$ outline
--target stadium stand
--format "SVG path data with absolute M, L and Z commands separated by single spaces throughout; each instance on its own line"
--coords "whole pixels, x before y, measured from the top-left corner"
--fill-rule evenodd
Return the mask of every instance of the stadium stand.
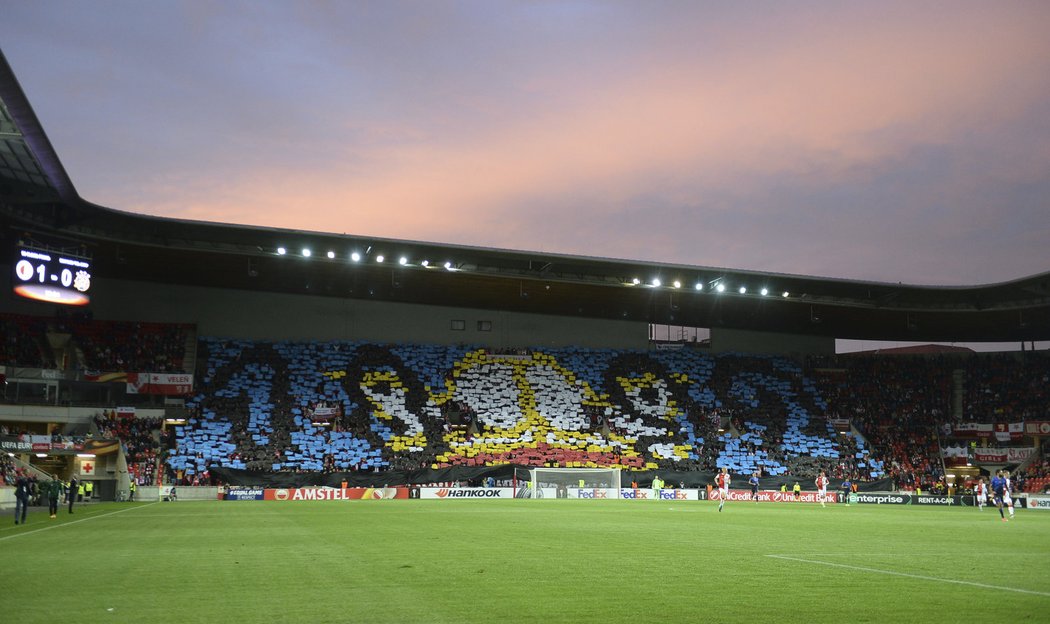
M 629 470 L 711 471 L 724 466 L 736 475 L 758 472 L 764 477 L 807 478 L 824 469 L 834 478 L 875 479 L 890 476 L 898 488 L 933 487 L 945 475 L 941 449 L 965 449 L 968 442 L 938 432 L 948 424 L 970 421 L 1050 420 L 1046 399 L 1050 362 L 1046 354 L 885 356 L 875 355 L 819 356 L 800 363 L 790 358 L 710 353 L 694 348 L 642 351 L 569 347 L 489 350 L 480 347 L 359 342 L 271 342 L 201 338 L 197 343 L 197 387 L 188 404 L 189 421 L 162 438 L 159 419 L 123 418 L 109 412 L 95 421 L 101 435 L 123 440 L 132 476 L 140 483 L 155 483 L 161 461 L 169 479 L 185 483 L 207 480 L 209 468 L 217 466 L 265 472 L 375 472 L 461 466 L 619 466 Z M 2 314 L 4 363 L 17 366 L 49 365 L 49 334 L 67 333 L 83 368 L 181 370 L 195 329 L 189 325 L 42 318 Z M 1032 492 L 1050 485 L 1050 469 L 1041 451 L 1017 476 Z M 853 426 L 840 434 L 831 423 L 840 417 Z
M 43 317 L 3 314 L 0 318 L 0 328 L 3 338 L 0 353 L 0 365 L 40 368 L 78 369 L 111 372 L 183 372 L 187 339 L 192 339 L 195 333 L 192 324 L 136 323 L 63 317 Z M 51 347 L 52 338 L 71 349 L 75 357 L 66 359 L 56 358 Z
M 908 489 L 938 482 L 943 475 L 937 432 L 939 423 L 949 416 L 951 391 L 951 367 L 939 358 L 896 356 L 842 356 L 832 359 L 822 358 L 811 369 L 821 394 L 827 401 L 828 414 L 833 417 L 848 418 L 863 436 L 858 445 L 866 440 L 878 451 L 875 456 L 898 487 Z
M 735 472 L 761 471 L 764 475 L 812 475 L 825 466 L 845 464 L 869 478 L 882 477 L 882 464 L 872 457 L 863 439 L 842 440 L 828 422 L 817 387 L 794 362 L 781 358 L 713 356 L 692 350 L 658 352 L 567 348 L 490 353 L 481 348 L 429 345 L 386 345 L 364 342 L 254 342 L 204 338 L 198 349 L 202 368 L 198 392 L 189 404 L 194 416 L 177 430 L 167 463 L 177 479 L 206 473 L 211 466 L 272 471 L 366 471 L 512 464 L 579 467 L 616 466 L 639 470 L 692 470 L 726 466 Z M 724 418 L 736 416 L 742 430 L 732 425 L 718 436 Z
M 82 366 L 88 370 L 108 371 L 182 372 L 188 326 L 184 325 L 152 323 L 133 323 L 110 321 L 66 320 L 56 324 L 53 331 L 66 332 L 72 335 L 74 344 L 82 351 Z
M 1046 420 L 1050 410 L 1050 358 L 1044 353 L 1029 353 L 1022 359 L 1013 354 L 995 354 L 974 356 L 959 364 L 965 375 L 964 407 L 962 417 L 967 420 L 982 422 L 1016 422 L 1029 419 Z
M 15 484 L 15 465 L 9 456 L 6 454 L 0 454 L 0 485 L 11 486 Z
M 161 419 L 136 417 L 132 414 L 119 414 L 114 410 L 108 410 L 95 417 L 94 422 L 100 438 L 118 439 L 123 443 L 129 473 L 136 483 L 142 485 L 156 483 L 157 469 L 157 462 L 161 448 L 160 443 Z
M 52 367 L 53 358 L 45 354 L 44 329 L 46 325 L 43 320 L 38 317 L 4 314 L 0 316 L 0 336 L 4 336 L 0 344 L 0 365 L 20 366 L 24 367 L 39 368 Z

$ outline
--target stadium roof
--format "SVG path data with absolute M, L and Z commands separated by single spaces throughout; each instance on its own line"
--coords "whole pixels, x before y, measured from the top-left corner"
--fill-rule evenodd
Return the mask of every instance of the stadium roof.
M 637 321 L 684 326 L 726 328 L 870 340 L 945 341 L 1025 341 L 1050 339 L 1050 272 L 996 284 L 951 287 L 881 283 L 709 267 L 462 246 L 435 243 L 169 219 L 128 213 L 96 205 L 80 198 L 4 56 L 0 52 L 0 211 L 4 218 L 3 238 L 9 248 L 19 239 L 82 249 L 93 258 L 97 277 L 241 289 Z

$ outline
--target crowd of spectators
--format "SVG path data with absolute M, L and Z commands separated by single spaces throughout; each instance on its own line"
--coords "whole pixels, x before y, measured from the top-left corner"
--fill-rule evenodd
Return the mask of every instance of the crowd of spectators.
M 1015 476 L 1023 480 L 1025 489 L 1020 491 L 1039 493 L 1043 493 L 1050 492 L 1050 441 L 1046 441 L 1038 451 L 1039 453 L 1038 457 L 1032 460 L 1023 470 L 1019 471 Z
M 477 452 L 503 455 L 491 461 L 519 463 L 559 461 L 560 449 L 582 449 L 572 461 L 584 461 L 590 452 L 617 464 L 629 455 L 642 466 L 682 470 L 714 470 L 724 458 L 718 430 L 726 416 L 741 426 L 746 421 L 767 427 L 762 441 L 753 438 L 739 451 L 741 461 L 765 459 L 791 468 L 791 476 L 812 477 L 820 470 L 872 478 L 871 470 L 860 471 L 855 455 L 860 454 L 852 440 L 842 440 L 828 427 L 820 401 L 797 365 L 774 364 L 772 358 L 731 356 L 715 359 L 701 355 L 700 369 L 690 369 L 690 361 L 666 354 L 655 357 L 648 352 L 591 350 L 579 356 L 583 366 L 565 354 L 529 353 L 539 359 L 526 365 L 531 379 L 553 379 L 567 370 L 567 385 L 546 385 L 571 398 L 585 379 L 594 395 L 580 395 L 558 409 L 574 411 L 571 429 L 560 429 L 556 422 L 565 412 L 560 411 L 541 421 L 542 433 L 519 420 L 532 451 L 514 452 L 516 440 L 506 437 L 505 425 L 475 411 L 476 406 L 456 389 L 464 383 L 462 372 L 452 375 L 463 355 L 447 361 L 448 369 L 409 369 L 408 361 L 423 361 L 407 347 L 343 345 L 327 354 L 321 344 L 297 345 L 204 340 L 198 352 L 206 372 L 198 376 L 203 383 L 188 425 L 179 436 L 179 465 L 195 468 L 172 476 L 184 479 L 211 466 L 220 465 L 258 470 L 303 471 L 297 458 L 310 454 L 311 470 L 411 470 L 438 466 L 459 449 L 490 443 L 511 450 Z M 788 410 L 797 418 L 792 435 L 809 435 L 841 448 L 841 453 L 817 459 L 802 450 L 783 448 Z M 330 446 L 317 454 L 317 440 L 338 434 L 364 442 L 383 457 L 378 467 L 370 455 L 342 452 Z M 763 377 L 748 397 L 739 393 L 735 379 L 757 370 Z M 316 366 L 298 358 L 304 352 L 340 360 L 339 366 Z M 522 390 L 494 382 L 485 392 L 513 395 Z M 405 438 L 406 424 L 417 417 L 423 428 Z M 448 396 L 425 408 L 435 390 Z M 424 391 L 420 379 L 444 380 Z M 331 410 L 324 419 L 311 418 L 319 409 Z M 799 412 L 813 415 L 799 421 Z
M 141 418 L 131 414 L 119 414 L 114 410 L 107 410 L 93 418 L 101 438 L 119 439 L 123 445 L 129 472 L 138 485 L 155 483 L 157 460 L 159 456 L 161 422 L 161 418 Z
M 1023 352 L 1015 353 L 975 355 L 958 364 L 965 373 L 963 405 L 963 419 L 983 423 L 1005 423 L 1029 420 L 1050 420 L 1050 355 L 1044 352 Z
M 938 358 L 909 356 L 867 355 L 845 355 L 834 358 L 823 357 L 810 363 L 810 372 L 826 401 L 828 418 L 849 419 L 871 444 L 877 457 L 885 463 L 887 474 L 899 489 L 930 489 L 944 478 L 937 433 L 939 425 L 950 413 L 953 366 Z
M 80 317 L 57 316 L 52 318 L 5 314 L 0 316 L 0 364 L 32 368 L 47 368 L 64 367 L 51 352 L 48 333 L 69 335 L 71 346 L 79 349 L 83 357 L 82 362 L 70 362 L 88 370 L 110 372 L 182 372 L 187 339 L 192 333 L 192 326 L 182 324 L 106 321 Z
M 54 365 L 47 362 L 49 358 L 45 356 L 45 348 L 46 342 L 44 338 L 46 325 L 41 318 L 6 314 L 0 316 L 0 365 L 34 368 L 48 368 Z
M 14 485 L 16 472 L 16 468 L 13 461 L 5 452 L 0 455 L 0 485 Z
M 786 476 L 807 480 L 822 470 L 835 479 L 871 478 L 860 456 L 870 451 L 870 459 L 881 463 L 897 488 L 934 491 L 946 485 L 938 433 L 953 420 L 951 403 L 961 369 L 963 418 L 979 422 L 1015 422 L 1026 419 L 1050 420 L 1050 357 L 1041 353 L 972 356 L 841 355 L 812 358 L 799 370 L 786 368 L 774 358 L 720 355 L 708 370 L 689 376 L 667 364 L 673 356 L 627 351 L 604 357 L 599 384 L 590 383 L 602 400 L 582 403 L 583 433 L 599 439 L 624 438 L 633 427 L 661 433 L 640 435 L 636 447 L 646 463 L 677 470 L 715 470 L 720 454 L 719 426 L 727 420 L 730 433 L 741 438 L 740 453 L 786 466 Z M 362 370 L 383 370 L 404 381 L 409 413 L 424 420 L 422 374 L 391 358 L 394 350 L 358 347 L 341 397 L 339 401 L 323 394 L 333 381 L 317 371 L 293 371 L 298 375 L 317 375 L 318 382 L 291 388 L 289 361 L 270 343 L 251 343 L 232 358 L 201 365 L 211 367 L 189 416 L 217 418 L 230 423 L 229 441 L 235 450 L 215 461 L 235 460 L 251 470 L 305 470 L 286 460 L 296 434 L 304 429 L 296 414 L 327 432 L 349 435 L 383 451 L 384 469 L 411 470 L 433 466 L 448 449 L 452 431 L 466 431 L 465 439 L 493 434 L 469 404 L 451 395 L 427 417 L 419 448 L 409 452 L 391 447 L 390 436 L 402 436 L 397 419 L 376 420 L 375 407 L 361 391 Z M 84 353 L 88 369 L 165 371 L 180 367 L 187 334 L 185 326 L 79 320 L 56 321 L 53 329 L 71 332 Z M 133 475 L 140 483 L 155 482 L 157 461 L 177 440 L 159 440 L 160 421 L 106 413 L 95 418 L 100 435 L 122 439 Z M 789 420 L 800 412 L 812 415 L 799 431 L 812 437 L 829 436 L 828 419 L 848 419 L 868 443 L 832 432 L 837 458 L 785 451 Z M 266 405 L 248 392 L 230 391 L 249 364 L 268 372 Z M 0 316 L 0 327 L 13 329 L 19 340 L 4 336 L 2 358 L 18 352 L 29 331 L 26 323 Z M 325 472 L 377 468 L 362 463 L 346 466 L 339 452 L 325 448 L 319 469 Z M 1050 477 L 1050 463 L 1043 458 L 1016 474 L 1017 485 Z M 170 477 L 185 485 L 211 481 L 207 469 L 196 474 L 173 471 Z M 669 458 L 652 450 L 662 447 L 688 448 L 688 457 Z M 716 399 L 704 402 L 698 398 L 697 387 Z M 534 352 L 515 348 L 504 355 L 528 355 Z M 443 369 L 446 383 L 456 384 L 449 369 Z M 381 351 L 381 358 L 370 360 L 366 354 Z
M 185 354 L 188 326 L 178 324 L 138 323 L 115 321 L 65 321 L 60 328 L 72 333 L 74 341 L 81 348 L 84 358 L 83 365 L 87 370 L 127 372 L 181 372 Z

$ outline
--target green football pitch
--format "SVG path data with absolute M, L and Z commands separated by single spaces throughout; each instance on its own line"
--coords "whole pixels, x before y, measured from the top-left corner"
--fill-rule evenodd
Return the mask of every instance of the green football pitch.
M 729 503 L 721 514 L 713 502 L 529 500 L 494 501 L 386 500 L 318 502 L 204 502 L 96 504 L 53 519 L 34 511 L 26 525 L 14 526 L 9 512 L 0 533 L 0 612 L 5 622 L 302 622 L 477 623 L 817 622 L 1050 622 L 1050 512 L 1019 510 L 1013 522 L 1001 522 L 995 509 L 796 505 Z

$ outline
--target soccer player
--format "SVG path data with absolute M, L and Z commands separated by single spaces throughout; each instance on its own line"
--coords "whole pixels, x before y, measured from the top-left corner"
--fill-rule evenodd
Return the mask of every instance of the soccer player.
M 753 501 L 757 504 L 758 502 L 758 497 L 759 479 L 758 474 L 760 474 L 756 471 L 752 473 L 748 483 L 751 485 L 751 492 Z
M 841 487 L 842 493 L 842 501 L 846 506 L 850 506 L 850 499 L 849 499 L 852 489 L 852 484 L 848 476 L 842 481 Z
M 817 488 L 817 497 L 820 502 L 822 507 L 826 507 L 827 487 L 829 480 L 826 475 L 825 471 L 821 470 L 815 481 L 815 484 Z
M 722 467 L 720 472 L 716 476 L 715 480 L 718 488 L 719 498 L 719 506 L 718 511 L 721 512 L 729 493 L 729 489 L 731 478 L 726 467 Z
M 980 477 L 974 489 L 976 504 L 980 512 L 987 503 L 987 486 L 983 477 Z
M 1012 497 L 1012 482 L 1009 471 L 1005 469 L 1001 471 L 1004 481 L 1003 502 L 1008 508 L 1010 519 L 1014 519 L 1014 507 Z
M 1000 513 L 1002 521 L 1006 522 L 1007 520 L 1003 512 L 1004 492 L 1006 483 L 1000 470 L 991 480 L 991 487 L 995 503 Z
M 802 490 L 800 484 L 795 480 L 792 490 L 796 502 L 801 500 L 801 496 Z

